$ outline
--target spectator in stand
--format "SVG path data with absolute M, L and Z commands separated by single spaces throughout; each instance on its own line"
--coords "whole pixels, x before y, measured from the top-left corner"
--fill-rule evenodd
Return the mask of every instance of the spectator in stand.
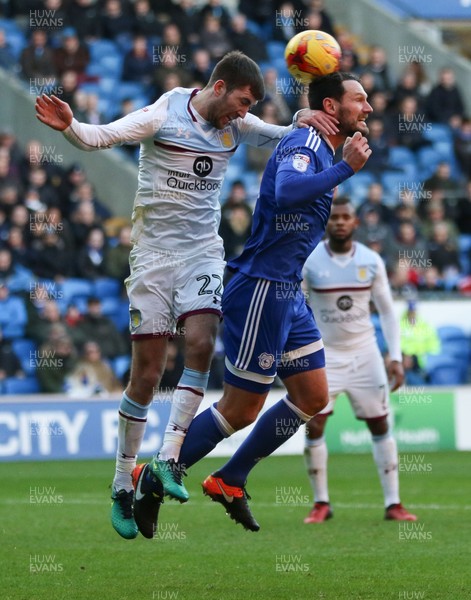
M 20 62 L 23 78 L 30 80 L 31 86 L 40 87 L 46 85 L 43 79 L 53 79 L 56 75 L 53 51 L 48 46 L 48 39 L 46 31 L 38 29 L 32 31 L 29 44 L 21 51 Z
M 265 94 L 265 100 L 272 102 L 276 107 L 279 120 L 281 124 L 286 125 L 290 124 L 292 117 L 292 112 L 278 86 L 277 78 L 278 74 L 275 68 L 270 67 L 264 71 Z
M 374 182 L 369 185 L 366 200 L 362 203 L 360 205 L 358 209 L 358 217 L 362 220 L 364 212 L 371 208 L 373 208 L 377 210 L 383 223 L 392 223 L 392 210 L 382 202 L 384 194 L 382 185 L 378 182 Z
M 417 288 L 419 292 L 430 293 L 434 295 L 438 292 L 443 292 L 446 288 L 443 278 L 440 276 L 438 268 L 432 264 L 432 266 L 430 266 L 425 270 L 420 279 Z
M 200 21 L 199 16 L 199 10 L 195 4 L 195 0 L 180 0 L 178 4 L 172 4 L 170 13 L 171 15 L 171 21 L 176 24 L 182 36 L 191 47 L 195 47 L 200 43 L 199 26 Z
M 125 47 L 129 44 L 134 26 L 132 15 L 128 13 L 121 0 L 105 0 L 104 7 L 100 17 L 101 27 L 101 31 L 104 38 L 109 39 Z
M 57 97 L 70 104 L 73 110 L 75 110 L 74 99 L 74 95 L 78 88 L 79 83 L 79 79 L 77 73 L 71 70 L 68 70 L 63 72 L 60 78 L 59 84 L 59 88 L 56 93 Z
M 62 36 L 62 45 L 54 49 L 54 61 L 57 74 L 61 76 L 67 71 L 74 71 L 79 78 L 79 82 L 84 81 L 85 71 L 90 61 L 90 54 L 86 45 L 80 41 L 74 28 L 68 27 L 64 29 Z
M 101 300 L 97 298 L 92 297 L 87 300 L 87 312 L 76 328 L 77 342 L 81 347 L 88 341 L 95 341 L 99 346 L 103 356 L 109 359 L 125 354 L 127 350 L 126 344 L 123 338 L 112 321 L 102 314 Z
M 386 93 L 381 91 L 376 91 L 371 97 L 370 103 L 373 108 L 373 114 L 375 119 L 380 119 L 382 122 L 384 127 L 384 131 L 389 143 L 394 139 L 397 129 L 397 121 L 394 121 L 392 113 L 388 106 L 388 99 Z
M 401 348 L 403 355 L 403 361 L 406 377 L 406 383 L 410 385 L 420 385 L 424 383 L 426 379 L 426 372 L 425 372 L 428 355 L 438 354 L 440 349 L 440 342 L 435 328 L 417 314 L 416 301 L 409 301 L 407 310 L 402 317 L 400 321 L 401 341 Z
M 284 1 L 278 4 L 274 20 L 273 18 L 273 12 L 270 17 L 273 29 L 270 37 L 274 40 L 286 43 L 295 35 L 305 29 L 304 24 L 304 17 L 305 5 L 300 6 L 298 2 Z
M 118 236 L 118 242 L 115 246 L 110 248 L 107 255 L 105 267 L 107 276 L 115 278 L 124 283 L 124 280 L 128 277 L 130 272 L 129 267 L 129 255 L 133 245 L 131 239 L 132 226 L 126 225 L 120 229 Z
M 93 206 L 96 214 L 99 219 L 106 220 L 112 216 L 111 212 L 96 196 L 95 190 L 92 184 L 87 179 L 77 186 L 76 190 L 72 193 L 72 201 L 78 203 L 90 202 Z
M 21 362 L 14 352 L 10 340 L 4 340 L 1 328 L 0 329 L 0 381 L 10 377 L 22 378 L 26 376 L 22 369 Z
M 24 237 L 25 241 L 30 239 L 30 216 L 29 212 L 26 207 L 22 204 L 18 204 L 12 207 L 9 219 L 9 223 L 10 227 L 15 227 L 19 229 L 22 233 Z
M 27 337 L 33 339 L 36 343 L 41 344 L 49 337 L 53 327 L 59 324 L 63 326 L 68 334 L 68 329 L 64 320 L 61 315 L 59 307 L 56 301 L 48 296 L 48 291 L 45 286 L 37 285 L 30 293 L 29 305 L 27 306 L 28 318 L 28 322 L 25 333 Z
M 424 96 L 420 94 L 418 79 L 415 71 L 409 65 L 403 72 L 394 90 L 391 102 L 391 104 L 398 109 L 403 99 L 407 97 L 413 97 L 416 99 L 419 110 L 423 110 L 425 101 Z
M 18 164 L 19 172 L 21 176 L 22 180 L 25 185 L 28 183 L 28 178 L 31 171 L 38 168 L 44 169 L 47 174 L 48 182 L 54 189 L 58 189 L 62 183 L 64 176 L 64 172 L 60 162 L 60 158 L 55 155 L 55 147 L 48 147 L 37 139 L 32 139 L 27 142 L 25 152 L 21 157 Z
M 85 279 L 93 280 L 107 276 L 106 265 L 107 246 L 104 231 L 100 228 L 94 228 L 89 232 L 85 246 L 79 249 L 77 259 L 77 273 L 78 277 Z
M 137 36 L 143 36 L 153 44 L 157 44 L 162 32 L 162 27 L 150 5 L 149 0 L 136 0 L 134 3 L 134 34 Z
M 201 87 L 204 87 L 208 83 L 213 66 L 211 62 L 211 58 L 209 52 L 203 48 L 199 48 L 194 51 L 190 65 L 190 72 L 193 80 L 200 83 Z
M 324 0 L 309 0 L 311 1 L 304 1 L 308 8 L 308 13 L 314 11 L 318 13 L 320 17 L 320 21 L 316 28 L 329 34 L 335 37 L 334 23 L 330 15 L 326 12 L 324 4 Z M 312 29 L 309 25 L 306 29 Z
M 0 284 L 7 286 L 11 293 L 15 294 L 21 292 L 30 292 L 30 283 L 33 279 L 33 274 L 30 270 L 18 264 L 13 263 L 11 251 L 5 247 L 0 249 Z
M 405 96 L 402 100 L 399 105 L 395 120 L 395 124 L 396 130 L 394 143 L 408 148 L 414 152 L 422 147 L 430 145 L 429 141 L 425 139 L 423 132 L 427 126 L 424 113 L 419 112 L 417 99 L 413 96 Z
M 200 27 L 203 27 L 207 17 L 210 16 L 218 20 L 221 26 L 226 32 L 230 30 L 231 20 L 230 13 L 221 0 L 210 0 L 199 10 L 199 23 Z
M 99 99 L 98 95 L 93 93 L 87 94 L 80 90 L 75 91 L 73 103 L 75 107 L 74 114 L 78 120 L 91 124 L 96 125 L 102 124 L 106 122 L 106 117 L 99 109 Z
M 94 0 L 71 0 L 68 6 L 67 11 L 69 18 L 69 23 L 73 24 L 80 40 L 90 42 L 98 39 L 102 36 L 101 27 L 101 22 L 99 10 L 99 4 Z
M 387 56 L 384 48 L 378 45 L 371 47 L 369 59 L 362 72 L 367 72 L 372 74 L 374 78 L 374 88 L 384 92 L 388 95 L 392 94 L 393 85 L 387 61 Z
M 384 130 L 384 125 L 381 119 L 372 117 L 368 119 L 369 136 L 368 134 L 368 143 L 372 153 L 364 169 L 374 174 L 378 177 L 386 170 L 394 170 L 389 164 L 389 155 L 390 153 L 388 140 Z
M 10 226 L 5 209 L 5 208 L 0 205 L 0 248 L 5 247 L 7 238 L 9 232 Z
M 450 242 L 455 246 L 458 244 L 459 230 L 457 226 L 453 220 L 446 217 L 446 213 L 443 201 L 438 200 L 434 200 L 426 203 L 426 218 L 422 220 L 420 228 L 424 238 L 431 239 L 437 224 L 443 224 L 447 231 Z
M 391 227 L 383 222 L 381 220 L 377 208 L 370 207 L 363 212 L 360 224 L 356 230 L 355 235 L 355 239 L 367 246 L 371 241 L 380 242 L 385 252 L 389 249 L 389 241 L 392 235 Z
M 388 258 L 388 264 L 393 265 L 393 269 L 398 269 L 407 273 L 407 280 L 412 286 L 417 287 L 419 279 L 423 272 L 430 264 L 426 242 L 419 236 L 412 222 L 404 221 L 399 226 L 395 239 L 392 240 L 390 254 Z
M 77 248 L 82 247 L 85 243 L 89 233 L 94 227 L 100 226 L 101 221 L 97 216 L 92 202 L 89 201 L 79 202 L 79 203 L 71 218 L 71 228 L 74 239 L 75 245 Z
M 11 291 L 4 282 L 0 282 L 0 329 L 4 338 L 6 339 L 10 339 L 17 336 L 19 330 L 25 326 L 27 322 L 27 314 L 24 303 L 22 298 L 10 295 Z M 10 330 L 12 325 L 14 327 L 14 331 Z
M 36 190 L 38 194 L 40 203 L 46 207 L 57 206 L 60 204 L 59 195 L 56 189 L 49 183 L 46 169 L 39 165 L 38 167 L 31 169 L 28 175 L 27 186 L 28 190 Z
M 462 171 L 466 178 L 471 178 L 471 119 L 464 118 L 457 127 L 453 129 L 454 149 L 455 155 Z
M 11 253 L 14 264 L 20 265 L 26 268 L 30 267 L 34 259 L 33 255 L 26 242 L 24 234 L 22 229 L 13 225 L 9 231 L 6 242 L 7 246 Z
M 121 391 L 121 384 L 115 375 L 109 363 L 103 360 L 99 345 L 95 342 L 90 341 L 85 344 L 82 351 L 82 356 L 72 372 L 67 378 L 67 390 L 70 395 L 84 397 L 99 396 L 103 397 L 110 393 Z
M 457 246 L 451 238 L 447 224 L 443 222 L 438 222 L 434 224 L 431 238 L 428 244 L 428 252 L 432 265 L 436 267 L 440 276 L 444 279 L 447 289 L 455 288 L 459 278 L 460 266 L 459 256 Z
M 46 393 L 61 393 L 66 391 L 66 380 L 74 368 L 77 361 L 77 353 L 71 340 L 62 324 L 57 324 L 51 328 L 48 339 L 39 347 L 38 354 L 38 363 L 36 369 L 36 375 L 40 384 L 41 392 Z
M 228 218 L 230 211 L 236 206 L 240 205 L 244 205 L 251 209 L 250 204 L 249 206 L 247 195 L 247 191 L 244 184 L 242 180 L 236 180 L 232 183 L 228 197 L 224 201 L 222 206 L 221 211 L 222 218 Z
M 162 52 L 154 53 L 153 59 L 155 67 L 154 74 L 154 84 L 156 88 L 156 95 L 160 94 L 165 88 L 165 80 L 169 74 L 177 75 L 181 86 L 187 87 L 190 82 L 190 73 L 183 67 L 186 66 L 186 62 L 182 63 L 183 57 L 169 47 L 164 46 Z
M 20 198 L 19 194 L 20 190 L 20 184 L 13 181 L 10 179 L 6 178 L 0 185 L 0 209 L 4 211 L 8 218 L 14 206 L 16 206 L 20 202 Z M 0 174 L 1 172 L 1 165 L 2 161 L 0 157 Z
M 17 70 L 17 61 L 12 49 L 11 45 L 6 38 L 5 30 L 2 28 L 0 28 L 0 68 L 10 72 Z
M 131 49 L 126 54 L 124 58 L 122 77 L 122 81 L 127 81 L 140 83 L 146 86 L 150 86 L 152 82 L 154 68 L 153 59 L 147 48 L 147 39 L 142 35 L 136 35 L 133 39 L 133 44 Z
M 31 266 L 34 274 L 41 279 L 51 279 L 57 282 L 63 281 L 65 278 L 73 276 L 73 272 L 74 264 L 73 257 L 67 250 L 66 244 L 53 227 L 45 225 L 43 235 L 32 243 L 33 263 Z
M 260 64 L 268 61 L 268 56 L 264 41 L 258 36 L 251 32 L 247 27 L 247 18 L 242 14 L 239 13 L 234 15 L 231 21 L 230 39 L 234 48 L 242 51 L 256 62 Z
M 182 67 L 186 68 L 190 57 L 190 50 L 186 42 L 183 38 L 180 30 L 175 23 L 167 23 L 163 28 L 161 44 L 162 48 L 171 50 L 176 55 L 178 64 Z
M 224 243 L 225 259 L 230 260 L 240 255 L 249 236 L 251 231 L 252 219 L 252 210 L 245 204 L 240 203 L 234 206 L 229 210 L 225 211 L 224 215 L 221 219 L 219 230 L 219 234 L 222 238 Z
M 440 71 L 438 84 L 433 87 L 428 96 L 426 103 L 428 116 L 432 122 L 449 124 L 452 117 L 464 118 L 464 104 L 461 93 L 456 84 L 454 71 L 450 68 L 444 68 Z
M 452 216 L 454 206 L 462 195 L 462 187 L 458 181 L 452 177 L 450 162 L 445 161 L 441 161 L 437 166 L 435 171 L 432 176 L 425 180 L 424 185 L 424 190 L 432 192 L 442 192 L 445 199 L 445 203 L 448 215 Z M 423 211 L 419 211 L 419 215 L 423 216 Z
M 270 34 L 272 33 L 273 19 L 273 0 L 258 0 L 258 2 L 254 2 L 253 0 L 239 0 L 238 5 L 238 11 L 247 16 L 248 19 L 258 25 L 262 29 L 265 34 Z M 269 35 L 264 36 L 268 39 Z
M 203 47 L 207 49 L 213 61 L 218 61 L 228 52 L 233 49 L 233 45 L 227 31 L 223 28 L 219 19 L 211 14 L 206 14 L 201 31 L 201 43 Z

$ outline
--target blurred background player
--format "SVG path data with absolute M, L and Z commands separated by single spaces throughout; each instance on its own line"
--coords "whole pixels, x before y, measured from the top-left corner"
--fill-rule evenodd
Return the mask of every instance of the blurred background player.
M 73 116 L 70 106 L 54 96 L 40 96 L 36 103 L 37 118 L 47 125 L 62 132 L 70 143 L 85 151 L 105 149 L 117 144 L 140 142 L 139 179 L 133 214 L 133 248 L 130 255 L 131 274 L 126 281 L 130 307 L 130 326 L 133 349 L 130 380 L 119 408 L 118 443 L 115 475 L 112 490 L 112 525 L 126 539 L 136 538 L 138 532 L 133 507 L 132 473 L 144 435 L 148 410 L 165 368 L 169 339 L 178 327 L 185 327 L 185 367 L 174 397 L 162 449 L 142 475 L 141 483 L 158 494 L 169 487 L 178 489 L 180 502 L 188 499 L 176 462 L 183 439 L 205 393 L 219 320 L 224 266 L 222 239 L 218 235 L 220 216 L 219 194 L 229 159 L 239 144 L 245 143 L 259 147 L 273 146 L 293 128 L 267 124 L 247 111 L 265 96 L 263 78 L 257 64 L 239 51 L 228 53 L 216 66 L 207 85 L 203 90 L 178 87 L 160 97 L 155 103 L 107 125 L 92 125 L 78 122 Z M 332 132 L 332 124 L 325 113 L 318 111 L 319 121 L 308 111 L 307 122 L 321 126 L 327 122 L 327 132 Z
M 392 298 L 384 265 L 379 255 L 362 244 L 351 239 L 359 223 L 349 199 L 340 197 L 334 200 L 327 228 L 328 239 L 319 245 L 307 259 L 304 270 L 305 283 L 325 344 L 326 368 L 330 399 L 328 406 L 307 423 L 305 457 L 309 476 L 313 488 L 315 503 L 304 523 L 320 523 L 332 517 L 327 481 L 327 466 L 328 452 L 324 434 L 327 417 L 332 414 L 336 398 L 342 391 L 347 394 L 357 418 L 365 421 L 372 435 L 374 459 L 376 463 L 384 495 L 386 520 L 415 521 L 417 517 L 410 513 L 401 505 L 399 495 L 397 446 L 388 422 L 388 386 L 393 391 L 400 387 L 404 380 L 400 343 L 399 325 L 395 316 Z M 369 302 L 373 300 L 379 313 L 383 332 L 388 346 L 389 360 L 386 370 L 376 340 L 375 331 L 370 319 Z

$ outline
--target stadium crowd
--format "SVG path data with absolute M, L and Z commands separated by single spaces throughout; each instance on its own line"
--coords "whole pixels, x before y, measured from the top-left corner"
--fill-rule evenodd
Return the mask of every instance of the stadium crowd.
M 304 29 L 321 29 L 335 35 L 342 47 L 342 69 L 358 74 L 375 111 L 369 121 L 372 158 L 351 184 L 340 186 L 339 193 L 351 196 L 361 221 L 356 238 L 381 254 L 394 292 L 409 298 L 419 292 L 439 295 L 445 291 L 467 292 L 471 287 L 471 124 L 452 68 L 443 68 L 437 81 L 432 81 L 420 61 L 408 63 L 396 81 L 384 50 L 378 46 L 366 48 L 347 31 L 336 26 L 320 0 L 284 2 L 240 0 L 237 14 L 219 0 L 196 6 L 194 0 L 148 0 L 95 2 L 91 0 L 13 0 L 0 4 L 0 66 L 29 84 L 34 78 L 53 81 L 52 90 L 71 105 L 78 120 L 98 124 L 115 119 L 154 99 L 174 86 L 204 87 L 214 64 L 230 49 L 241 49 L 262 66 L 267 94 L 253 111 L 267 122 L 289 124 L 294 111 L 306 104 L 300 88 L 290 80 L 284 66 L 283 48 L 291 36 Z M 25 148 L 20 147 L 12 130 L 1 128 L 0 143 L 0 379 L 37 373 L 41 391 L 59 392 L 69 388 L 102 392 L 117 390 L 116 376 L 125 377 L 130 349 L 126 322 L 127 308 L 123 281 L 128 273 L 128 257 L 131 246 L 129 222 L 115 218 L 104 199 L 99 199 L 81 164 L 64 165 L 61 158 L 50 154 L 39 140 L 30 140 Z M 259 178 L 269 156 L 262 151 L 240 148 L 234 163 L 238 168 L 223 191 L 221 229 L 227 258 L 237 256 L 249 234 Z M 24 338 L 30 341 L 28 357 L 15 356 L 15 342 Z M 111 78 L 124 92 L 111 98 L 103 83 Z M 221 352 L 217 354 L 212 386 L 219 388 Z M 61 358 L 60 364 L 47 365 L 47 355 Z M 128 147 L 129 160 L 135 160 L 136 147 Z M 179 360 L 173 356 L 173 367 L 178 370 Z

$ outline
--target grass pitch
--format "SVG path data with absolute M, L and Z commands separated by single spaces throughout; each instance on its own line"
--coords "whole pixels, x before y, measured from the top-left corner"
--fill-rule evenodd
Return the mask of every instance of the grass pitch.
M 468 453 L 435 453 L 423 455 L 408 455 L 411 464 L 424 464 L 428 467 L 405 467 L 401 474 L 401 495 L 405 505 L 419 515 L 418 523 L 384 522 L 381 490 L 371 455 L 336 455 L 330 457 L 330 489 L 335 518 L 321 525 L 304 525 L 302 521 L 311 506 L 311 493 L 301 457 L 272 457 L 259 464 L 250 477 L 248 489 L 253 498 L 251 505 L 262 530 L 257 533 L 247 532 L 225 516 L 223 508 L 202 495 L 199 482 L 225 460 L 208 458 L 192 468 L 186 483 L 192 498 L 185 506 L 167 500 L 162 508 L 157 540 L 123 540 L 112 530 L 109 519 L 109 484 L 114 467 L 110 461 L 1 464 L 0 506 L 2 515 L 0 597 L 4 600 L 345 600 L 385 600 L 390 599 L 471 600 L 470 553 L 471 486 Z

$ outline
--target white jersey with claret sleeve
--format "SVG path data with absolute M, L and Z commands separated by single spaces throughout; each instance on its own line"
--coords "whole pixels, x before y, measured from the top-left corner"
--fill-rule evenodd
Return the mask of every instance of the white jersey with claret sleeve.
M 88 125 L 75 120 L 63 133 L 71 143 L 84 150 L 94 150 L 124 143 L 140 142 L 138 187 L 134 203 L 132 240 L 139 245 L 151 249 L 160 248 L 179 252 L 183 255 L 197 254 L 203 250 L 207 253 L 213 246 L 216 254 L 220 256 L 222 241 L 218 234 L 220 217 L 219 196 L 229 160 L 241 142 L 260 147 L 273 147 L 292 127 L 282 127 L 265 123 L 250 113 L 245 118 L 232 120 L 224 129 L 218 130 L 197 113 L 190 102 L 198 90 L 176 88 L 157 99 L 155 103 L 107 125 Z
M 313 252 L 306 261 L 304 269 L 305 284 L 309 292 L 309 300 L 324 341 L 327 355 L 335 352 L 357 354 L 363 350 L 369 350 L 376 345 L 375 330 L 370 318 L 370 300 L 374 301 L 376 296 L 383 297 L 391 297 L 384 264 L 380 256 L 362 244 L 354 241 L 351 250 L 348 254 L 335 254 L 330 250 L 327 241 L 323 241 Z

